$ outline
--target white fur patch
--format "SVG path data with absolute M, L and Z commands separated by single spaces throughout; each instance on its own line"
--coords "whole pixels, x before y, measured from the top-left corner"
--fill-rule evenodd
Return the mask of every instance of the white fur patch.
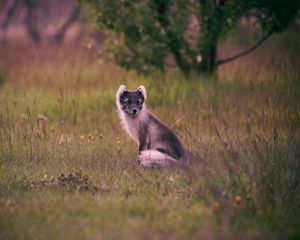
M 162 153 L 156 150 L 145 150 L 141 152 L 140 152 L 139 156 L 140 164 L 142 167 L 170 167 L 178 163 L 179 162 L 168 155 Z
M 120 97 L 124 94 L 124 92 L 128 91 L 127 90 L 126 86 L 122 85 L 121 85 L 118 90 L 116 94 L 116 104 L 119 110 L 120 109 L 121 109 L 120 101 Z
M 145 105 L 144 105 L 142 110 L 133 118 L 132 118 L 122 111 L 120 107 L 119 109 L 119 113 L 121 121 L 123 127 L 132 138 L 139 144 L 139 132 L 141 128 L 148 119 L 148 113 L 146 108 Z

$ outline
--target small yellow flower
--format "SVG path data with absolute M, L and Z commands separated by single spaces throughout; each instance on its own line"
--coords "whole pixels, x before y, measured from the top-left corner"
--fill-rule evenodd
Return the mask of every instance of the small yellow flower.
M 53 126 L 51 126 L 50 129 L 51 132 L 55 132 L 53 131 L 55 130 Z
M 120 144 L 122 142 L 119 140 L 118 139 L 117 144 Z
M 243 198 L 239 195 L 235 195 L 234 198 L 233 198 L 236 203 L 239 203 L 242 199 Z
M 98 131 L 96 130 L 92 133 L 95 135 L 99 134 L 98 133 Z
M 248 200 L 249 200 L 253 199 L 253 195 L 249 194 L 247 194 L 245 198 Z
M 80 135 L 80 140 L 84 140 L 85 138 L 85 136 L 84 135 Z
M 90 134 L 92 133 L 88 134 L 88 138 L 91 140 L 93 140 L 93 138 L 94 138 L 92 134 Z

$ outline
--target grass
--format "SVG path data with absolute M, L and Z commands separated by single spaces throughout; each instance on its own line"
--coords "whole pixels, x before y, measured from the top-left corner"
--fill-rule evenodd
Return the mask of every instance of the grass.
M 299 39 L 296 34 L 290 33 L 272 39 L 262 48 L 250 56 L 221 68 L 218 80 L 193 76 L 186 80 L 174 70 L 165 75 L 143 77 L 122 70 L 111 64 L 97 62 L 90 50 L 80 49 L 75 52 L 73 47 L 53 50 L 42 46 L 30 49 L 26 46 L 15 45 L 2 47 L 0 51 L 8 57 L 0 61 L 1 74 L 0 137 L 0 239 L 237 239 L 300 239 L 300 211 L 300 137 L 299 105 L 300 93 L 298 62 L 299 57 L 292 48 L 299 48 Z M 137 146 L 123 131 L 118 122 L 114 94 L 121 83 L 133 88 L 144 84 L 148 90 L 148 104 L 158 116 L 176 132 L 186 147 L 199 154 L 199 162 L 186 169 L 156 170 L 139 169 L 135 167 Z M 46 134 L 38 127 L 37 118 L 40 113 L 48 118 L 46 124 Z M 61 183 L 59 176 L 63 173 L 78 176 Z M 222 51 L 223 55 L 230 50 L 228 45 Z M 81 180 L 87 174 L 88 181 Z M 19 56 L 20 48 L 24 52 Z

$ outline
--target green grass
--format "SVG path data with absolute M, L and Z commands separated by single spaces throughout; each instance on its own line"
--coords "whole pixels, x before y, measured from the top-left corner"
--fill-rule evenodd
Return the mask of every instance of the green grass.
M 19 57 L 14 48 L 1 50 L 10 52 L 8 59 L 1 61 L 0 148 L 0 239 L 300 239 L 300 187 L 299 183 L 300 169 L 300 103 L 299 70 L 295 67 L 298 60 L 292 51 L 289 55 L 287 47 L 278 48 L 287 37 L 283 36 L 245 59 L 223 67 L 219 71 L 219 80 L 194 76 L 186 79 L 173 70 L 164 76 L 159 75 L 144 77 L 122 70 L 111 64 L 98 64 L 91 55 L 83 50 L 75 52 L 63 50 L 57 55 L 41 46 L 39 51 L 33 50 L 31 63 L 25 60 L 15 63 Z M 199 162 L 186 169 L 152 170 L 135 168 L 137 146 L 125 133 L 118 122 L 114 94 L 121 83 L 134 88 L 144 83 L 148 91 L 148 104 L 156 114 L 176 132 L 186 147 L 199 154 Z M 97 191 L 77 189 L 80 184 L 75 182 L 70 185 L 50 184 L 52 177 L 56 181 L 61 173 L 67 174 L 77 172 L 88 176 L 90 185 L 97 187 Z M 37 117 L 40 113 L 47 116 L 46 136 L 38 130 Z M 266 57 L 261 58 L 262 51 Z

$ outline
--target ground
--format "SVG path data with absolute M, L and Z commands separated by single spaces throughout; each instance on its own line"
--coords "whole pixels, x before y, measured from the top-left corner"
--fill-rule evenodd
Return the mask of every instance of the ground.
M 264 46 L 248 57 L 220 68 L 217 77 L 191 76 L 187 79 L 172 68 L 164 75 L 157 73 L 150 76 L 140 76 L 99 59 L 93 48 L 66 46 L 62 48 L 15 43 L 1 47 L 0 74 L 0 147 L 0 239 L 300 239 L 300 227 L 300 140 L 299 101 L 300 97 L 299 44 L 299 36 L 293 32 L 271 38 Z M 174 130 L 187 148 L 199 155 L 199 161 L 187 168 L 159 170 L 140 169 L 135 166 L 137 147 L 134 141 L 128 137 L 119 124 L 115 103 L 115 93 L 121 83 L 133 89 L 142 84 L 148 89 L 148 105 L 158 117 Z M 225 44 L 221 54 L 226 54 L 230 49 Z

